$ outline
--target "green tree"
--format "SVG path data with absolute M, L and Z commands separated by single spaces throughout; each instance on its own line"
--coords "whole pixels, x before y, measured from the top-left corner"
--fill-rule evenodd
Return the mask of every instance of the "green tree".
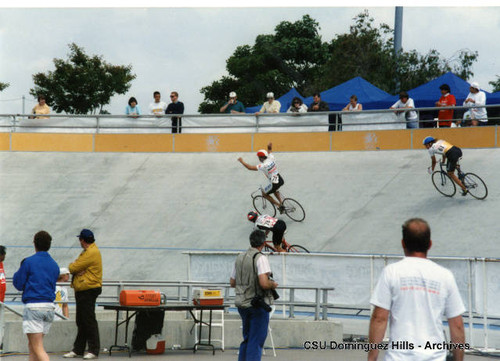
M 396 80 L 400 81 L 400 89 L 408 90 L 423 84 L 451 70 L 463 79 L 467 79 L 473 75 L 471 68 L 478 56 L 477 52 L 473 52 L 467 49 L 459 50 L 450 59 L 442 58 L 438 50 L 430 49 L 426 55 L 419 54 L 416 50 L 402 51 L 396 57 L 394 53 L 393 30 L 387 24 L 381 24 L 377 29 L 373 23 L 374 19 L 370 17 L 368 11 L 366 10 L 354 17 L 354 24 L 350 28 L 350 33 L 339 35 L 329 43 L 330 50 L 328 59 L 324 65 L 316 84 L 321 89 L 326 89 L 344 82 L 356 76 L 360 76 L 380 88 L 388 92 L 394 92 L 396 87 Z
M 493 88 L 492 92 L 495 92 L 500 91 L 500 76 L 496 75 L 497 79 L 494 81 L 490 81 L 489 83 Z
M 68 60 L 54 59 L 55 70 L 47 73 L 38 73 L 33 75 L 35 86 L 29 93 L 35 97 L 39 94 L 45 94 L 47 102 L 58 113 L 65 112 L 69 114 L 104 113 L 103 106 L 108 105 L 113 94 L 125 94 L 131 86 L 131 81 L 136 78 L 131 66 L 122 66 L 112 65 L 104 61 L 101 56 L 89 56 L 85 54 L 84 49 L 73 43 L 69 45 L 70 51 Z
M 0 91 L 2 91 L 7 88 L 10 84 L 8 83 L 4 83 L 0 82 Z
M 308 15 L 304 15 L 301 20 L 294 22 L 283 21 L 276 26 L 274 34 L 258 35 L 253 46 L 248 45 L 238 46 L 226 63 L 226 69 L 229 74 L 201 89 L 204 99 L 199 108 L 200 113 L 216 113 L 225 102 L 230 91 L 236 91 L 239 99 L 247 105 L 254 105 L 265 101 L 265 96 L 268 91 L 273 91 L 277 97 L 294 87 L 300 92 L 310 88 L 320 67 L 326 60 L 328 48 L 319 35 L 319 24 Z

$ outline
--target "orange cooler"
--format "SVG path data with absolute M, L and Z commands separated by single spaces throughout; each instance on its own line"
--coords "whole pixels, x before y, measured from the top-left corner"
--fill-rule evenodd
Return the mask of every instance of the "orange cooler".
M 156 306 L 160 305 L 161 301 L 161 295 L 159 291 L 149 290 L 122 290 L 120 293 L 120 305 L 125 306 Z

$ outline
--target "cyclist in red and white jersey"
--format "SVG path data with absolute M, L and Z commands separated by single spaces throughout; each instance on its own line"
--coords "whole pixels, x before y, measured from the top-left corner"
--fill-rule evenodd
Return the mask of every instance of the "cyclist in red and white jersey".
M 255 224 L 255 228 L 263 230 L 267 236 L 269 232 L 273 232 L 273 236 L 272 240 L 275 247 L 278 252 L 285 252 L 281 245 L 286 228 L 286 223 L 282 220 L 272 217 L 268 215 L 259 215 L 255 212 L 252 211 L 247 214 L 247 219 Z
M 267 147 L 267 151 L 262 149 L 257 152 L 257 156 L 261 163 L 255 166 L 248 164 L 241 157 L 237 159 L 241 164 L 249 170 L 256 171 L 262 171 L 271 182 L 265 188 L 262 193 L 263 197 L 273 203 L 279 210 L 281 214 L 283 211 L 281 193 L 277 190 L 285 183 L 278 171 L 274 156 L 272 153 L 272 143 L 269 143 Z M 270 194 L 274 194 L 277 200 L 275 200 Z
M 450 177 L 462 190 L 462 195 L 465 196 L 468 191 L 461 181 L 455 174 L 456 169 L 458 160 L 462 157 L 462 153 L 461 149 L 455 146 L 444 140 L 440 139 L 436 139 L 431 136 L 429 136 L 423 139 L 423 144 L 428 150 L 431 157 L 432 163 L 431 167 L 429 167 L 429 172 L 431 175 L 435 168 L 437 162 L 435 155 L 442 155 L 442 160 L 443 164 L 447 159 L 447 173 Z

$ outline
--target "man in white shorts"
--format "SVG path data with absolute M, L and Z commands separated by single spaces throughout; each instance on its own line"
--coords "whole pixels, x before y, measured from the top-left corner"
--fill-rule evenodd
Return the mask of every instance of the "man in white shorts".
M 427 253 L 431 246 L 430 227 L 424 219 L 414 218 L 404 222 L 402 244 L 405 256 L 403 260 L 386 266 L 383 271 L 371 298 L 370 302 L 374 307 L 369 326 L 369 344 L 371 349 L 368 354 L 368 361 L 376 361 L 380 347 L 387 350 L 384 360 L 445 361 L 447 350 L 453 350 L 454 361 L 463 361 L 464 350 L 470 346 L 466 344 L 462 314 L 465 310 L 454 276 L 449 270 L 427 259 Z M 445 343 L 442 316 L 447 318 L 449 325 L 451 342 Z M 386 329 L 390 315 L 390 329 L 389 342 L 386 348 L 381 345 Z
M 46 352 L 43 345 L 43 336 L 48 333 L 54 318 L 54 304 L 56 283 L 59 276 L 59 267 L 49 254 L 48 251 L 50 249 L 52 237 L 46 231 L 39 231 L 34 237 L 35 254 L 23 260 L 19 269 L 13 276 L 13 284 L 18 291 L 23 291 L 22 300 L 25 306 L 23 313 L 23 332 L 28 336 L 29 356 L 29 360 L 48 361 L 49 357 Z
M 272 143 L 268 143 L 267 150 L 262 149 L 257 152 L 257 156 L 261 163 L 255 166 L 248 164 L 241 157 L 237 159 L 241 164 L 249 170 L 256 171 L 262 171 L 270 181 L 268 185 L 262 192 L 262 196 L 275 205 L 279 209 L 280 213 L 283 213 L 282 200 L 281 194 L 278 190 L 285 182 L 279 173 L 272 150 Z M 270 195 L 275 194 L 276 200 Z

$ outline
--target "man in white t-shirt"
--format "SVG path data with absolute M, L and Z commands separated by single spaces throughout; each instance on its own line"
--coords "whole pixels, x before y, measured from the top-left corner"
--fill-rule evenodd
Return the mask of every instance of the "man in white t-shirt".
M 269 143 L 267 147 L 267 151 L 262 149 L 257 152 L 257 156 L 261 163 L 255 166 L 248 164 L 241 157 L 237 159 L 241 164 L 249 170 L 256 171 L 262 171 L 268 179 L 270 183 L 262 190 L 262 196 L 275 205 L 279 210 L 283 214 L 282 199 L 279 189 L 285 182 L 279 173 L 272 150 L 272 143 Z M 277 201 L 271 196 L 273 193 L 276 197 Z
M 392 109 L 414 109 L 415 107 L 413 99 L 409 97 L 408 92 L 402 91 L 399 95 L 399 100 L 389 108 Z M 416 111 L 412 110 L 399 110 L 395 112 L 399 115 L 399 114 L 403 113 L 405 115 L 406 123 L 406 128 L 410 129 L 419 128 L 418 121 L 418 116 Z
M 431 248 L 430 227 L 424 219 L 414 218 L 404 222 L 402 229 L 403 237 L 402 242 L 405 258 L 384 268 L 370 301 L 374 308 L 369 325 L 369 341 L 371 349 L 368 355 L 368 361 L 377 361 L 378 349 L 384 337 L 389 317 L 390 317 L 390 330 L 389 341 L 385 357 L 385 361 L 445 361 L 447 350 L 452 350 L 455 361 L 463 361 L 464 349 L 468 349 L 469 345 L 465 343 L 465 336 L 462 315 L 465 310 L 455 279 L 451 271 L 427 259 L 427 252 Z M 451 342 L 445 342 L 442 316 L 448 319 Z
M 149 112 L 152 116 L 153 115 L 161 116 L 165 114 L 165 111 L 167 107 L 167 105 L 165 102 L 161 101 L 161 95 L 159 91 L 155 91 L 153 95 L 154 97 L 154 102 L 150 103 L 149 108 Z

